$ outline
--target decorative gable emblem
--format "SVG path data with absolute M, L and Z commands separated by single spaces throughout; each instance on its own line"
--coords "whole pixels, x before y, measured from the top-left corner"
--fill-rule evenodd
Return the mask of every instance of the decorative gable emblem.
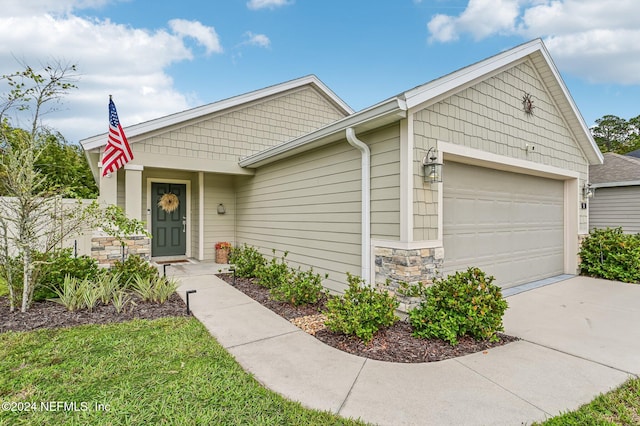
M 533 100 L 531 94 L 527 93 L 525 93 L 522 99 L 523 109 L 527 115 L 533 115 L 533 108 L 534 110 Z

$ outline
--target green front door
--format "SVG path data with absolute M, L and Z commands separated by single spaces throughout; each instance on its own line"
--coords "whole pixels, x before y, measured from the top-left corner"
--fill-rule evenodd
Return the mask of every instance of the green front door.
M 160 183 L 152 183 L 151 191 L 152 201 L 152 256 L 156 257 L 161 256 L 177 256 L 186 254 L 186 184 Z

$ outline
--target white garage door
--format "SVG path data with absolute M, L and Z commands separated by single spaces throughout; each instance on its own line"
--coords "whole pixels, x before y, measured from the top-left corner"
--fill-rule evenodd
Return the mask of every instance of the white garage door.
M 504 288 L 564 273 L 563 263 L 564 183 L 561 181 L 449 162 L 444 166 L 444 203 L 443 208 L 445 261 L 443 271 L 445 275 L 458 270 L 465 270 L 470 266 L 477 266 L 497 279 L 494 283 Z

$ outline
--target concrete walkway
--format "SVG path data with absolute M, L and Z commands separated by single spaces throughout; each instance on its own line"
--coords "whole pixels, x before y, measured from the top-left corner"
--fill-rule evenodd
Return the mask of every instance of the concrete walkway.
M 413 364 L 385 363 L 348 354 L 327 346 L 216 277 L 219 266 L 201 264 L 170 267 L 168 273 L 181 279 L 179 292 L 183 297 L 186 290 L 198 290 L 191 297 L 191 307 L 194 314 L 243 367 L 267 387 L 310 408 L 323 410 L 381 425 L 520 425 L 542 420 L 568 410 L 572 410 L 640 373 L 640 287 L 578 277 L 507 298 L 511 306 L 505 317 L 506 332 L 524 340 L 481 353 L 433 363 Z

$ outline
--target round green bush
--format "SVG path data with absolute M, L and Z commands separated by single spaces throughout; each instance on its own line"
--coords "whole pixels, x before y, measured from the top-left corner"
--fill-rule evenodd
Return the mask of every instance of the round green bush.
M 343 296 L 330 298 L 327 302 L 326 317 L 325 325 L 332 331 L 356 336 L 366 343 L 370 342 L 375 334 L 380 328 L 393 325 L 398 319 L 395 312 L 399 304 L 397 300 L 385 290 L 381 290 L 368 285 L 359 277 L 347 273 L 349 287 Z
M 264 257 L 256 248 L 249 246 L 245 243 L 240 247 L 235 247 L 231 249 L 229 256 L 229 262 L 234 266 L 236 276 L 250 278 L 255 277 L 257 270 L 265 264 L 266 260 Z
M 624 234 L 622 228 L 593 229 L 583 242 L 579 254 L 581 258 L 580 270 L 582 274 L 595 277 L 632 283 L 640 282 L 640 234 Z
M 439 338 L 457 346 L 459 337 L 467 335 L 479 340 L 489 339 L 497 340 L 496 332 L 503 331 L 502 319 L 508 305 L 502 296 L 500 287 L 493 284 L 494 277 L 488 276 L 478 268 L 473 267 L 464 272 L 458 272 L 443 279 L 435 281 L 433 285 L 425 290 L 425 298 L 418 307 L 409 312 L 409 317 L 413 330 L 413 336 L 421 338 Z

